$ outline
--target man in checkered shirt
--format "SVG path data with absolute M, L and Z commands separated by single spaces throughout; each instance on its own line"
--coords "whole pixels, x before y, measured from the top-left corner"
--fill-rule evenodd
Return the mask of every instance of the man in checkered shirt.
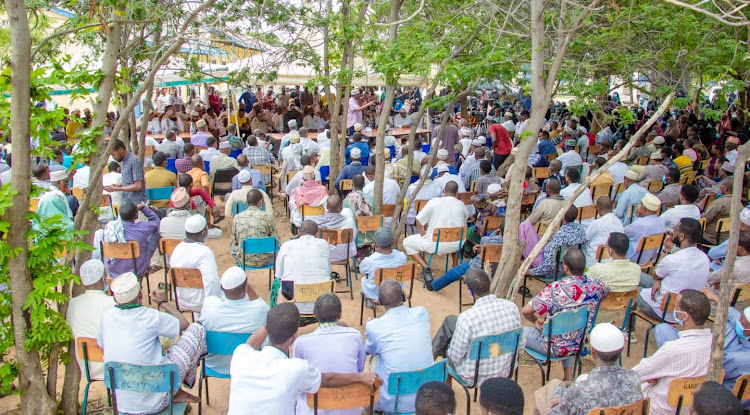
M 467 384 L 473 386 L 476 360 L 469 359 L 470 342 L 480 336 L 495 335 L 521 327 L 521 319 L 519 311 L 515 304 L 509 301 L 498 297 L 490 292 L 490 279 L 486 272 L 478 268 L 471 268 L 464 277 L 468 287 L 476 301 L 472 307 L 458 316 L 448 315 L 433 339 L 433 356 L 447 356 L 456 371 Z M 479 371 L 478 384 L 489 378 L 500 376 L 508 377 L 512 370 L 511 363 L 515 360 L 510 352 L 493 356 L 483 361 Z M 518 350 L 523 349 L 523 336 L 519 336 Z

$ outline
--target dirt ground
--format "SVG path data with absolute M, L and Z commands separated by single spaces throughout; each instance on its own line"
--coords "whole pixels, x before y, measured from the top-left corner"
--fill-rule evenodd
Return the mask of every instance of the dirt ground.
M 412 299 L 412 306 L 424 306 L 430 311 L 432 334 L 436 333 L 445 317 L 451 314 L 458 314 L 458 285 L 454 284 L 438 292 L 429 292 L 417 282 Z M 536 363 L 521 351 L 518 381 L 523 390 L 525 398 L 525 413 L 531 414 L 534 405 L 533 392 L 542 386 L 540 371 Z M 210 404 L 206 405 L 204 396 L 203 414 L 226 414 L 228 405 L 229 391 L 229 380 L 211 378 L 210 383 Z M 226 219 L 218 225 L 223 230 L 223 236 L 219 239 L 209 239 L 206 243 L 215 253 L 220 275 L 227 269 L 235 264 L 229 250 L 230 240 L 230 220 Z M 360 281 L 355 279 L 353 283 L 354 289 L 354 299 L 350 300 L 349 294 L 339 294 L 343 307 L 343 320 L 351 327 L 359 329 L 364 334 L 364 326 L 359 324 L 360 300 Z M 113 413 L 106 405 L 106 391 L 102 382 L 94 382 L 90 388 L 88 413 Z M 278 229 L 283 242 L 291 237 L 289 221 L 285 213 L 284 202 L 274 197 L 274 211 Z M 248 274 L 250 283 L 259 295 L 268 301 L 269 296 L 268 281 L 268 271 L 250 271 Z M 641 322 L 637 328 L 639 342 L 633 346 L 631 357 L 623 356 L 623 367 L 630 368 L 639 362 L 643 354 L 643 342 L 646 326 Z M 20 399 L 16 396 L 0 397 L 0 413 L 20 413 L 18 407 Z M 454 381 L 453 388 L 456 394 L 458 415 L 466 412 L 466 397 L 461 387 Z M 435 256 L 432 262 L 433 275 L 437 278 L 444 273 L 445 260 L 444 256 Z M 150 285 L 155 288 L 158 283 L 164 281 L 164 270 L 149 275 Z M 558 362 L 552 365 L 551 378 L 562 378 L 562 366 Z M 583 359 L 583 373 L 587 373 L 594 367 L 590 356 Z M 534 281 L 529 284 L 533 295 L 543 288 L 542 282 Z M 314 331 L 317 326 L 313 325 L 300 329 L 300 335 Z M 58 376 L 58 390 L 62 389 L 64 370 L 60 369 Z M 470 414 L 480 414 L 478 403 L 472 402 Z M 345 275 L 344 266 L 335 266 L 333 270 Z M 85 378 L 81 384 L 79 400 L 82 400 L 85 384 Z M 624 312 L 620 312 L 615 322 L 618 326 L 622 321 Z M 373 312 L 369 309 L 365 309 L 364 323 Z M 652 339 L 649 346 L 650 354 L 657 348 Z M 464 302 L 471 297 L 464 285 Z M 193 404 L 191 413 L 197 413 L 197 404 Z M 379 316 L 385 311 L 380 307 L 376 310 Z M 520 294 L 514 299 L 517 305 L 520 301 Z M 197 385 L 190 391 L 197 395 Z M 341 283 L 336 289 L 344 288 Z M 531 325 L 524 320 L 524 326 Z

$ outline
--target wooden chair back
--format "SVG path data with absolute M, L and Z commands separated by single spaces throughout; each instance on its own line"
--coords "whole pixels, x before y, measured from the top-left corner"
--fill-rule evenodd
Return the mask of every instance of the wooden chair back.
M 604 259 L 612 258 L 606 245 L 601 245 L 597 247 L 596 258 L 599 263 L 600 262 Z
M 650 398 L 645 398 L 631 404 L 614 407 L 597 408 L 591 409 L 588 413 L 588 415 L 648 415 L 650 406 Z
M 587 150 L 587 155 L 598 155 L 601 149 L 601 146 L 599 145 L 590 145 Z
M 307 205 L 303 205 L 299 208 L 303 218 L 306 216 L 314 216 L 321 215 L 325 214 L 325 210 L 324 205 L 317 206 L 315 207 Z
M 667 400 L 668 405 L 675 407 L 691 405 L 693 394 L 698 387 L 706 380 L 706 376 L 699 376 L 697 377 L 675 378 L 670 382 Z M 720 376 L 719 383 L 723 382 L 724 374 L 724 370 L 722 370 Z
M 39 199 L 33 198 L 30 199 L 29 207 L 29 211 L 33 212 L 37 212 L 39 203 Z
M 299 171 L 298 170 L 294 170 L 292 171 L 288 171 L 286 174 L 286 182 L 289 183 L 295 176 Z
M 477 192 L 473 191 L 475 192 L 464 192 L 458 193 L 457 198 L 462 201 L 465 205 L 470 205 L 472 204 L 471 197 L 477 194 Z
M 678 293 L 667 292 L 669 293 L 665 293 L 660 304 L 660 310 L 663 312 L 670 313 L 674 310 L 677 300 Z
M 550 224 L 550 222 L 538 222 L 535 227 L 536 233 L 539 235 L 541 235 L 546 231 Z
M 702 160 L 698 163 L 698 167 L 697 171 L 706 173 L 705 172 L 708 167 L 710 163 L 710 159 L 705 159 L 707 160 Z
M 534 168 L 533 169 L 533 174 L 536 179 L 540 180 L 548 178 L 550 176 L 549 169 L 548 167 L 536 167 Z
M 475 180 L 471 182 L 469 191 L 474 192 L 476 191 L 476 180 Z
M 253 169 L 257 170 L 263 175 L 268 175 L 272 174 L 272 169 L 270 164 L 268 165 L 256 165 L 250 166 L 252 170 Z
M 418 214 L 424 207 L 427 204 L 428 200 L 415 200 L 415 209 Z
M 723 242 L 724 239 L 720 237 L 722 233 L 726 232 L 728 233 L 731 226 L 731 217 L 725 217 L 727 218 L 722 218 L 717 221 L 716 228 L 717 244 Z
M 598 185 L 589 187 L 594 203 L 598 200 L 599 197 L 610 197 L 612 190 L 613 185 L 607 184 L 600 184 Z
M 646 165 L 648 162 L 649 156 L 647 155 L 643 155 L 645 156 L 640 156 L 636 158 L 635 164 L 641 166 L 646 166 Z
M 621 182 L 617 184 L 615 192 L 616 192 L 616 195 L 618 195 L 624 192 L 627 188 L 624 183 L 625 182 Z
M 353 235 L 353 230 L 350 228 L 342 229 L 338 229 L 320 228 L 317 236 L 332 245 L 345 244 L 352 243 Z
M 414 281 L 413 280 L 416 274 L 416 263 L 412 262 L 393 268 L 377 268 L 375 276 L 375 281 L 378 286 L 385 279 L 392 279 L 398 282 Z
M 480 249 L 480 253 L 482 260 L 483 269 L 485 263 L 495 263 L 499 262 L 502 254 L 502 244 L 483 244 Z
M 750 374 L 746 374 L 739 377 L 736 381 L 733 390 L 733 394 L 741 401 L 745 400 L 750 399 L 750 388 L 747 387 L 750 382 Z
M 332 281 L 325 281 L 320 283 L 306 284 L 294 284 L 294 297 L 297 302 L 315 302 L 319 296 L 325 293 L 334 291 L 334 285 L 335 281 L 331 280 Z
M 552 154 L 547 154 L 545 157 L 547 161 L 551 161 L 554 160 L 559 156 L 555 153 L 550 153 Z
M 707 222 L 706 218 L 699 218 L 698 221 L 701 226 L 701 233 L 705 232 L 705 230 Z
M 436 228 L 433 230 L 433 234 L 432 238 L 434 242 L 440 242 L 444 243 L 453 242 L 457 242 L 461 241 L 465 238 L 467 227 L 449 227 L 447 228 Z
M 663 181 L 659 180 L 653 180 L 648 183 L 647 191 L 652 192 L 658 192 L 662 190 L 664 186 L 664 185 Z
M 73 196 L 80 201 L 82 201 L 84 196 L 84 193 L 86 189 L 74 187 L 70 189 L 71 195 Z
M 174 288 L 204 289 L 202 278 L 202 275 L 199 269 L 193 268 L 176 268 L 172 267 L 170 271 L 172 278 L 172 284 Z
M 679 184 L 683 185 L 688 184 L 693 184 L 695 180 L 697 173 L 696 171 L 691 171 L 682 174 L 679 181 Z
M 343 179 L 339 181 L 339 189 L 342 191 L 348 191 L 353 190 L 353 180 L 351 179 Z
M 373 388 L 366 384 L 362 383 L 355 383 L 343 387 L 333 388 L 320 388 L 316 394 L 307 393 L 307 405 L 317 411 L 318 409 L 331 410 L 336 410 L 353 409 L 365 407 L 372 407 L 379 398 L 379 388 Z
M 134 259 L 139 257 L 140 251 L 139 243 L 136 241 L 128 241 L 124 243 L 113 243 L 101 242 L 101 253 L 102 257 L 117 259 Z
M 588 206 L 583 206 L 578 209 L 578 214 L 577 219 L 580 223 L 583 220 L 596 218 L 597 214 L 597 210 L 595 205 L 590 205 Z
M 383 204 L 382 209 L 382 215 L 385 217 L 393 217 L 393 216 L 395 212 L 395 204 Z
M 484 218 L 480 231 L 483 236 L 495 230 L 500 228 L 504 221 L 504 216 L 488 216 Z
M 613 311 L 626 309 L 630 305 L 635 304 L 636 298 L 638 295 L 638 289 L 626 292 L 611 292 L 600 302 L 599 311 Z
M 103 349 L 98 346 L 97 339 L 93 338 L 85 337 L 80 337 L 76 339 L 76 346 L 77 356 L 79 360 L 84 361 L 84 345 L 85 347 L 85 355 L 86 359 L 90 362 L 103 362 Z
M 154 152 L 154 146 L 145 146 L 144 151 L 144 155 L 147 156 L 153 156 Z
M 183 241 L 179 239 L 161 238 L 159 241 L 158 246 L 159 252 L 163 255 L 171 255 L 174 250 L 178 244 Z
M 739 283 L 734 286 L 730 300 L 730 306 L 734 306 L 738 303 L 742 304 L 750 300 L 750 283 Z
M 536 200 L 538 194 L 536 193 L 530 193 L 525 195 L 524 195 L 521 201 L 521 209 L 524 209 L 524 207 L 528 207 L 533 206 Z
M 701 206 L 701 211 L 704 212 L 716 198 L 716 194 L 707 194 L 704 199 Z
M 370 232 L 379 230 L 383 227 L 384 219 L 384 215 L 380 215 L 368 216 L 355 217 L 355 221 L 358 232 Z

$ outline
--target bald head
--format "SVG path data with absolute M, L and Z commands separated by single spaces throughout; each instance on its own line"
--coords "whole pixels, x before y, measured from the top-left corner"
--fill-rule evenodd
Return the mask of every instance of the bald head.
M 385 307 L 395 307 L 401 305 L 403 302 L 403 293 L 400 284 L 394 280 L 390 279 L 384 279 L 379 286 L 379 303 Z
M 550 162 L 549 168 L 551 173 L 559 173 L 562 167 L 562 162 L 556 159 Z
M 560 192 L 561 184 L 559 180 L 555 178 L 550 178 L 547 182 L 546 187 L 546 191 L 548 195 L 549 196 L 558 195 Z
M 248 166 L 248 160 L 246 155 L 242 154 L 241 154 L 237 156 L 236 160 L 238 164 L 241 168 L 244 168 Z
M 602 216 L 612 211 L 612 202 L 610 198 L 606 196 L 602 196 L 597 199 L 596 204 L 597 211 L 599 216 Z
M 191 157 L 191 163 L 192 167 L 196 168 L 200 168 L 202 169 L 204 167 L 203 160 L 201 156 L 196 154 Z
M 314 221 L 310 220 L 306 220 L 302 222 L 300 229 L 300 235 L 310 235 L 314 236 L 316 235 L 318 231 L 318 227 L 316 223 Z
M 458 187 L 457 183 L 453 181 L 450 181 L 445 184 L 444 191 L 444 195 L 451 195 L 455 196 L 456 195 L 458 191 Z
M 474 155 L 475 153 L 475 160 L 479 160 L 485 158 L 485 149 L 484 147 L 480 147 L 476 149 L 475 150 Z
M 329 213 L 340 213 L 342 210 L 342 203 L 341 198 L 337 195 L 332 195 L 328 197 L 327 202 L 327 208 Z

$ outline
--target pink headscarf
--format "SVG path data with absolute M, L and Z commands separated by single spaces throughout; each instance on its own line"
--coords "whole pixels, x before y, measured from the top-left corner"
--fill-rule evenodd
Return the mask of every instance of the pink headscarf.
M 293 191 L 292 200 L 295 206 L 299 209 L 301 205 L 317 206 L 328 197 L 327 188 L 314 180 L 306 180 L 298 187 Z

